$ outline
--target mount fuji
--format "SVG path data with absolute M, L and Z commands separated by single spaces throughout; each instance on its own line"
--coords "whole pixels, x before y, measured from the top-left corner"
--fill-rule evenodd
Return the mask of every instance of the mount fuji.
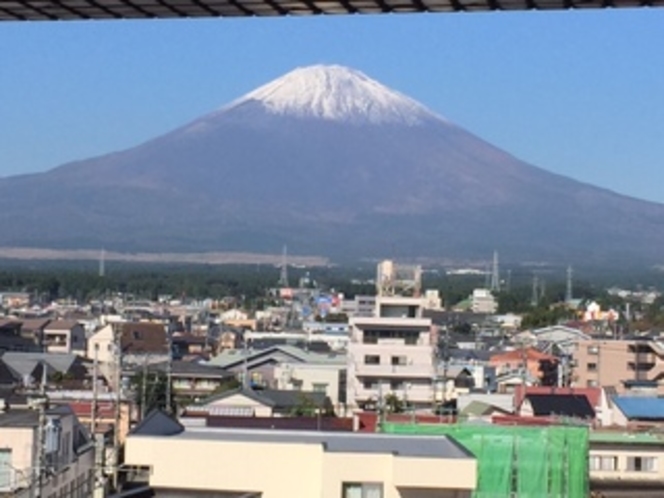
M 523 162 L 456 125 L 412 99 L 386 87 L 358 71 L 338 66 L 312 66 L 295 70 L 178 129 L 130 149 L 64 165 L 43 173 L 0 179 L 0 225 L 4 246 L 80 249 L 104 248 L 120 251 L 168 252 L 243 251 L 277 253 L 285 243 L 293 253 L 325 255 L 337 260 L 370 257 L 424 257 L 462 260 L 485 256 L 496 249 L 510 259 L 574 261 L 624 261 L 626 257 L 657 263 L 664 240 L 664 205 L 634 199 L 556 175 Z

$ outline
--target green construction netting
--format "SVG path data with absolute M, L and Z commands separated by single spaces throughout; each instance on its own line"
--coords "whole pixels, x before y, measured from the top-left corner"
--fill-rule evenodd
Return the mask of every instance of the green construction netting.
M 383 432 L 397 434 L 440 435 L 451 436 L 475 456 L 478 462 L 477 485 L 472 498 L 583 498 L 589 496 L 588 475 L 588 431 L 586 427 L 566 426 L 531 427 L 459 424 L 418 424 L 386 423 L 380 428 Z

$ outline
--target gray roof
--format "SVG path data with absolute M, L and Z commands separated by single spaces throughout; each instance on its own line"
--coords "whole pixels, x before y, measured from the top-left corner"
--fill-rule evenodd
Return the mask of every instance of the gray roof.
M 212 402 L 217 401 L 239 394 L 247 397 L 266 406 L 269 406 L 277 410 L 290 409 L 299 405 L 304 399 L 310 401 L 317 407 L 325 407 L 329 401 L 325 393 L 309 391 L 283 390 L 266 389 L 264 390 L 255 390 L 248 388 L 241 387 L 210 396 L 200 401 L 199 405 L 206 405 Z
M 30 409 L 9 409 L 8 411 L 0 412 L 0 427 L 24 428 L 27 427 L 37 427 L 39 420 L 39 414 L 38 410 Z M 60 405 L 47 410 L 47 414 L 65 416 L 73 413 L 71 409 L 68 405 Z
M 435 437 L 412 435 L 400 435 L 373 433 L 360 433 L 320 432 L 243 429 L 208 428 L 187 428 L 182 432 L 170 437 L 186 440 L 203 440 L 233 442 L 286 443 L 322 445 L 325 452 L 372 453 L 384 453 L 398 456 L 458 459 L 475 458 L 468 451 L 449 436 L 439 436 Z
M 344 355 L 332 354 L 324 354 L 308 351 L 294 346 L 286 345 L 279 345 L 270 348 L 258 350 L 227 350 L 215 357 L 209 360 L 207 364 L 224 368 L 230 368 L 241 365 L 245 360 L 245 356 L 248 364 L 261 363 L 271 358 L 279 362 L 284 362 L 295 361 L 303 363 L 320 364 L 346 364 L 346 358 Z
M 171 365 L 171 373 L 176 376 L 208 377 L 213 378 L 221 378 L 234 377 L 235 373 L 228 372 L 222 368 L 217 366 L 200 363 L 185 361 L 173 361 Z M 168 367 L 168 362 L 163 362 L 150 365 L 149 369 L 166 372 Z
M 74 354 L 54 353 L 40 353 L 18 352 L 7 352 L 2 355 L 2 361 L 21 377 L 31 375 L 40 362 L 46 363 L 52 370 L 63 373 L 67 373 L 75 363 L 78 357 Z

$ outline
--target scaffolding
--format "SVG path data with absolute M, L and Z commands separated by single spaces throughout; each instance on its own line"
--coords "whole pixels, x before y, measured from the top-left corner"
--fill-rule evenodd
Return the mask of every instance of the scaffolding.
M 473 498 L 581 498 L 589 496 L 588 464 L 589 432 L 586 426 L 557 426 L 535 427 L 458 424 L 422 424 L 384 423 L 380 431 L 395 434 L 443 435 L 452 437 L 477 458 L 477 483 Z

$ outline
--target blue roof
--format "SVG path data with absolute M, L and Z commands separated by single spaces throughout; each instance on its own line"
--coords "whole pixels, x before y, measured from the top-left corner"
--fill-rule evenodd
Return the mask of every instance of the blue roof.
M 629 419 L 644 419 L 649 420 L 664 419 L 664 398 L 655 397 L 633 396 L 617 396 L 613 398 L 613 402 L 623 413 Z

